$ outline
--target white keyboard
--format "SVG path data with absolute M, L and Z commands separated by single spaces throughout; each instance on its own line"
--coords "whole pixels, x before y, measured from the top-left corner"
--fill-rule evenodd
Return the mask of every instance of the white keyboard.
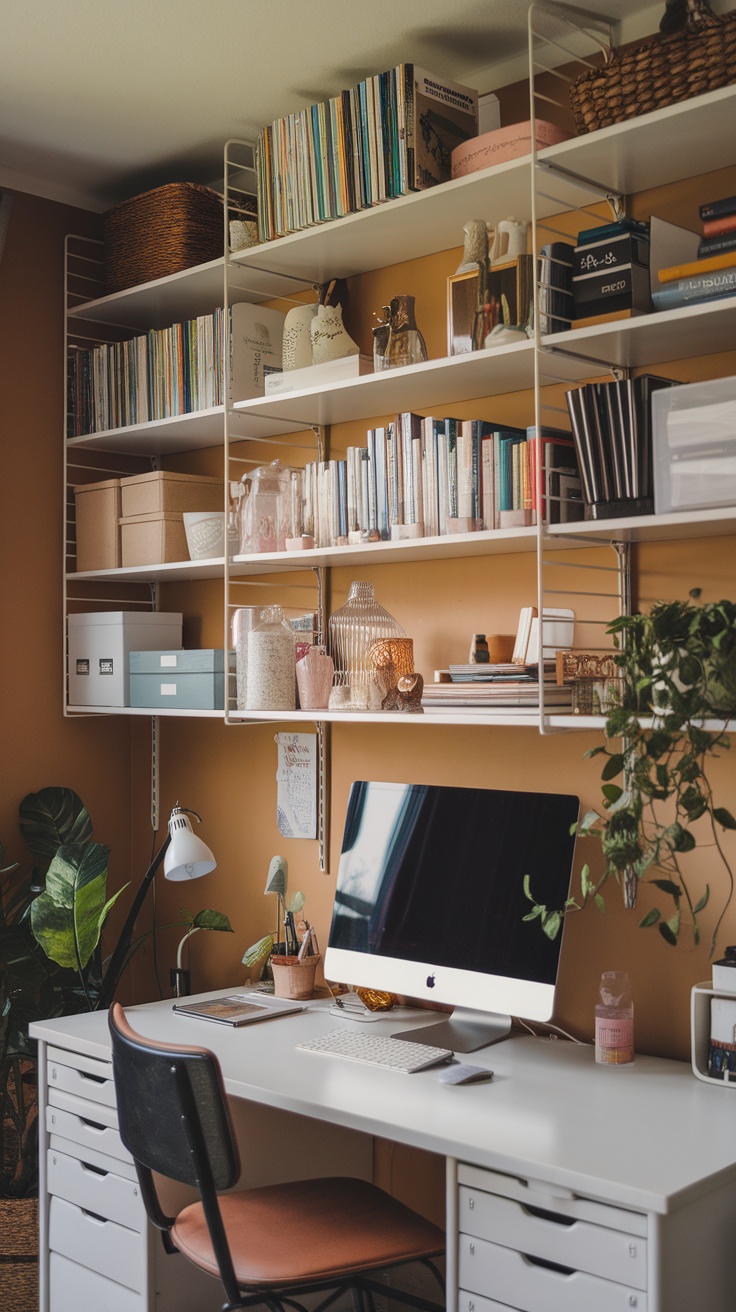
M 312 1052 L 341 1057 L 403 1072 L 408 1074 L 448 1061 L 454 1053 L 450 1050 L 386 1036 L 377 1036 L 347 1029 L 337 1029 L 326 1034 L 296 1045 L 297 1049 Z

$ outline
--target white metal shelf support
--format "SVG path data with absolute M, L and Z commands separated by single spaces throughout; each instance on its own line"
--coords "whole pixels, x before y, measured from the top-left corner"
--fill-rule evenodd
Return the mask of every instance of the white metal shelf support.
M 535 276 L 535 343 L 534 398 L 535 424 L 539 432 L 551 414 L 554 426 L 570 427 L 566 407 L 543 400 L 542 389 L 555 375 L 555 359 L 574 357 L 589 363 L 592 373 L 600 373 L 607 365 L 582 351 L 557 347 L 549 337 L 542 343 L 540 328 L 538 270 L 542 231 L 571 244 L 575 236 L 557 220 L 546 221 L 556 205 L 559 213 L 572 211 L 598 223 L 601 216 L 589 207 L 591 203 L 608 202 L 615 218 L 625 211 L 625 199 L 606 179 L 590 178 L 570 168 L 540 157 L 532 132 L 530 192 Z M 603 645 L 597 637 L 615 616 L 631 606 L 629 546 L 605 534 L 598 543 L 613 549 L 615 563 L 566 558 L 563 551 L 550 552 L 552 541 L 540 512 L 537 527 L 537 570 L 539 625 L 538 659 L 542 668 L 545 607 L 564 600 L 575 613 L 576 632 L 595 635 L 595 642 L 586 641 L 585 650 L 610 651 L 612 644 Z M 540 88 L 539 77 L 551 74 L 565 92 L 577 71 L 591 66 L 590 54 L 609 53 L 613 43 L 613 26 L 596 15 L 554 4 L 534 3 L 529 8 L 529 66 L 530 118 L 533 124 L 542 115 L 537 102 L 559 105 L 563 103 Z M 564 722 L 546 712 L 544 682 L 540 681 L 539 729 L 542 734 L 564 730 Z M 547 516 L 551 518 L 550 470 L 538 469 L 537 504 L 546 504 Z M 551 59 L 559 60 L 561 54 L 576 65 L 575 72 L 552 66 Z M 557 382 L 563 385 L 569 381 L 561 367 L 557 371 Z M 571 570 L 577 571 L 578 584 L 567 584 Z M 559 549 L 564 532 L 554 534 Z M 589 608 L 589 613 L 580 615 L 579 604 Z

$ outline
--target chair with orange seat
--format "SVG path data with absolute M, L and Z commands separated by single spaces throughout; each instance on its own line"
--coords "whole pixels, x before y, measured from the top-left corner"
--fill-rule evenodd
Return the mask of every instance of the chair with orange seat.
M 135 1163 L 143 1199 L 151 1223 L 162 1231 L 167 1251 L 179 1250 L 189 1260 L 222 1281 L 227 1300 L 223 1312 L 263 1303 L 270 1307 L 301 1306 L 294 1298 L 311 1292 L 327 1295 L 312 1312 L 321 1312 L 343 1291 L 351 1290 L 360 1307 L 364 1293 L 372 1304 L 372 1292 L 386 1293 L 386 1285 L 371 1278 L 373 1274 L 414 1261 L 424 1262 L 440 1279 L 432 1260 L 444 1252 L 444 1236 L 437 1227 L 371 1183 L 348 1177 L 317 1178 L 230 1192 L 240 1176 L 240 1162 L 219 1064 L 215 1055 L 205 1048 L 153 1042 L 133 1031 L 120 1004 L 113 1004 L 109 1016 L 120 1135 Z M 201 1200 L 184 1207 L 174 1218 L 163 1214 L 153 1178 L 154 1172 L 197 1188 Z M 392 1289 L 392 1296 L 423 1312 L 439 1312 L 441 1306 L 409 1292 Z

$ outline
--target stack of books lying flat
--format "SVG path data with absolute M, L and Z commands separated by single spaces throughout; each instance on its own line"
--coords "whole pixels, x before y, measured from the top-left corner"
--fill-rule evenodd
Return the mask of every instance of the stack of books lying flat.
M 656 310 L 673 309 L 683 305 L 717 299 L 736 294 L 736 195 L 701 204 L 699 211 L 704 231 L 695 260 L 686 260 L 658 271 L 658 285 L 651 294 Z
M 487 664 L 449 665 L 447 673 L 439 672 L 441 681 L 425 685 L 423 692 L 423 705 L 434 707 L 538 707 L 540 698 L 538 667 L 508 664 Z M 562 710 L 572 706 L 571 687 L 556 684 L 554 662 L 545 663 L 543 678 L 545 704 Z

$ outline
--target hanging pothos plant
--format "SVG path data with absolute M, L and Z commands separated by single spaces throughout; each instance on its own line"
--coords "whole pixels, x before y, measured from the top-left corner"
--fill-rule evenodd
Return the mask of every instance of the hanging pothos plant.
M 549 908 L 535 901 L 528 876 L 523 887 L 533 907 L 524 919 L 538 919 L 547 936 L 556 937 L 566 911 L 579 909 L 591 900 L 604 912 L 603 887 L 613 878 L 622 888 L 624 906 L 635 907 L 639 883 L 654 887 L 668 902 L 652 907 L 638 924 L 643 928 L 656 927 L 667 944 L 676 945 L 683 925 L 690 923 L 696 944 L 700 941 L 698 917 L 710 900 L 709 884 L 697 898 L 688 885 L 686 854 L 709 847 L 717 852 L 725 887 L 710 940 L 711 956 L 734 889 L 734 872 L 724 839 L 725 831 L 736 830 L 736 818 L 715 796 L 710 774 L 713 761 L 730 749 L 729 721 L 736 716 L 736 603 L 726 600 L 696 606 L 701 591 L 694 588 L 688 601 L 657 602 L 648 614 L 623 615 L 610 624 L 621 679 L 605 724 L 605 742 L 586 753 L 586 757 L 602 756 L 602 809 L 588 811 L 578 827 L 579 835 L 599 840 L 605 864 L 602 874 L 593 877 L 588 863 L 582 868 L 580 897 L 570 897 L 563 908 Z

